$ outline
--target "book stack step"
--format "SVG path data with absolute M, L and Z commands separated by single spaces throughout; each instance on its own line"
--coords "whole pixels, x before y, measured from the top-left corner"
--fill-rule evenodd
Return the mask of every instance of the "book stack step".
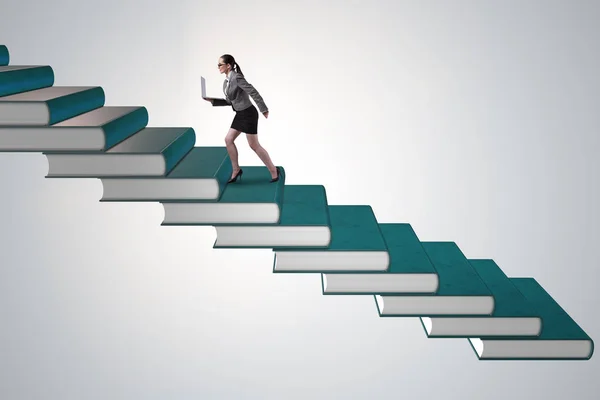
M 62 152 L 44 153 L 48 159 L 49 169 L 47 177 L 75 178 L 86 177 L 92 178 L 109 177 L 165 176 L 185 157 L 194 146 L 195 140 L 195 133 L 192 128 L 180 127 L 165 128 L 153 127 L 145 127 L 131 135 L 106 151 L 98 151 Z
M 146 107 L 120 106 L 103 106 L 51 125 L 25 125 L 27 118 L 22 119 L 22 123 L 0 126 L 0 150 L 5 151 L 56 153 L 105 152 L 146 127 L 148 120 L 148 113 Z M 29 102 L 21 99 L 20 104 L 26 106 Z M 0 109 L 5 101 L 0 96 Z M 63 160 L 60 156 L 57 160 Z
M 375 301 L 380 317 L 386 317 L 394 316 L 398 317 L 415 316 L 419 317 L 472 315 L 491 315 L 494 310 L 494 298 L 491 292 L 473 268 L 455 242 L 422 242 L 423 247 L 434 268 L 438 275 L 439 283 L 437 290 L 433 293 L 388 295 L 388 294 L 375 295 Z
M 211 201 L 207 200 L 201 201 L 188 202 L 177 201 L 161 202 L 165 211 L 165 215 L 162 225 L 221 225 L 228 226 L 263 224 L 278 224 L 280 219 L 283 200 L 284 178 L 275 183 L 270 183 L 271 175 L 266 167 L 243 167 L 243 178 L 234 184 L 226 185 L 220 197 Z M 206 173 L 215 175 L 214 165 Z M 225 179 L 229 179 L 231 174 L 231 166 L 229 172 Z
M 274 272 L 291 273 L 323 272 L 338 271 L 342 272 L 361 271 L 384 271 L 388 269 L 389 263 L 389 255 L 374 214 L 371 207 L 367 205 L 329 205 L 327 209 L 331 238 L 326 247 L 318 248 L 301 247 L 297 244 L 292 244 L 288 246 L 279 246 L 274 248 Z
M 407 223 L 379 223 L 378 227 L 388 253 L 389 260 L 387 269 L 375 271 L 332 271 L 321 274 L 322 280 L 322 292 L 326 295 L 370 295 L 424 293 L 436 293 L 439 283 L 439 279 L 436 271 L 411 225 Z
M 28 130 L 27 127 L 34 126 L 45 126 L 52 125 L 104 106 L 105 102 L 105 94 L 103 88 L 96 86 L 85 87 L 65 86 L 51 86 L 43 88 L 1 97 L 0 102 L 0 124 L 3 125 L 0 148 L 15 150 L 35 149 L 35 144 L 24 139 L 33 132 L 42 133 L 48 131 L 40 130 Z M 14 135 L 9 135 L 5 133 L 14 128 Z M 11 142 L 7 142 L 10 138 Z
M 469 338 L 470 343 L 478 358 L 488 360 L 588 360 L 592 357 L 594 349 L 594 342 L 587 334 L 533 277 L 516 277 L 510 279 L 514 286 L 519 290 L 542 319 L 542 328 L 540 334 L 536 336 L 508 337 L 479 337 Z
M 105 202 L 148 202 L 181 203 L 204 201 L 218 201 L 221 197 L 232 172 L 231 164 L 225 147 L 193 147 L 165 176 L 153 177 L 145 176 L 123 177 L 100 177 L 103 187 L 103 195 L 100 201 Z M 177 218 L 171 220 L 174 216 L 168 215 L 162 225 L 179 225 L 184 223 L 177 223 Z M 174 212 L 184 212 L 187 210 L 172 206 Z
M 428 337 L 451 337 L 496 336 L 532 336 L 539 335 L 541 328 L 541 319 L 534 308 L 518 290 L 493 260 L 479 259 L 467 260 L 492 293 L 494 300 L 494 310 L 490 315 L 480 316 L 453 316 L 421 317 L 421 321 Z
M 329 244 L 331 235 L 325 188 L 321 185 L 284 185 L 280 219 L 278 223 L 222 224 L 214 224 L 217 235 L 213 248 L 274 248 L 280 246 L 311 247 L 325 247 Z M 235 182 L 232 186 L 240 184 Z

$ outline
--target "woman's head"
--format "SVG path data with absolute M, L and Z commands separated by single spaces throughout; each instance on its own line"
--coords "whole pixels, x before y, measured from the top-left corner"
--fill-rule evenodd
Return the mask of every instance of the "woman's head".
M 242 75 L 243 74 L 239 66 L 232 55 L 228 54 L 225 54 L 220 57 L 218 62 L 218 66 L 220 73 L 228 74 L 232 70 Z

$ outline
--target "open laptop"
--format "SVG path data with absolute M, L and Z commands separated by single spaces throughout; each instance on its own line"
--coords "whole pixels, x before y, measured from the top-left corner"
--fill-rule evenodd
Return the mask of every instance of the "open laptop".
M 224 98 L 208 97 L 206 95 L 206 85 L 205 78 L 201 76 L 201 91 L 202 97 L 203 99 L 214 100 L 225 100 Z

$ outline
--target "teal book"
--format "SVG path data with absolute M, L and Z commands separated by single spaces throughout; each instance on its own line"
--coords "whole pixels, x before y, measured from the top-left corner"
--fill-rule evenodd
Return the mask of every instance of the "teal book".
M 104 106 L 49 126 L 21 126 L 8 128 L 17 144 L 23 151 L 49 153 L 105 152 L 146 127 L 148 120 L 148 112 L 145 107 L 127 106 Z M 1 137 L 7 132 L 0 126 Z
M 283 171 L 278 182 L 270 182 L 272 176 L 265 166 L 242 166 L 242 179 L 236 182 L 227 184 L 220 198 L 214 201 L 204 200 L 193 202 L 162 202 L 165 213 L 162 225 L 195 225 L 228 226 L 236 227 L 240 226 L 264 224 L 279 224 L 283 202 L 285 181 L 284 168 L 278 167 Z
M 215 225 L 217 237 L 213 248 L 273 248 L 279 246 L 285 246 L 328 247 L 331 235 L 329 224 L 329 218 L 325 188 L 321 185 L 284 185 L 283 200 L 280 219 L 279 223 L 267 224 L 239 225 Z
M 351 273 L 342 272 L 322 273 L 322 294 L 345 295 L 351 295 L 366 294 L 370 295 L 387 294 L 434 293 L 438 289 L 439 282 L 437 273 L 411 225 L 407 223 L 379 223 L 379 228 L 389 254 L 389 269 L 380 271 L 358 271 Z
M 463 337 L 461 338 L 492 336 L 538 336 L 542 327 L 542 319 L 535 309 L 493 260 L 489 259 L 474 259 L 468 260 L 493 295 L 495 304 L 493 313 L 489 316 L 464 316 L 442 317 L 421 317 L 421 322 L 429 338 L 439 338 L 446 337 L 450 338 Z
M 227 185 L 219 202 L 233 204 L 243 204 L 270 203 L 277 204 L 278 208 L 282 206 L 285 184 L 285 170 L 282 166 L 278 166 L 280 173 L 280 179 L 275 182 L 271 182 L 271 175 L 268 169 L 263 166 L 246 166 L 241 168 L 243 173 L 236 182 L 230 183 Z M 275 224 L 279 223 L 279 217 L 274 221 L 265 222 L 271 224 Z M 237 225 L 233 222 L 228 225 Z
M 10 57 L 8 48 L 4 45 L 0 45 L 0 66 L 5 66 L 9 65 Z
M 0 96 L 5 96 L 51 86 L 54 84 L 54 74 L 53 69 L 49 66 L 0 66 Z
M 594 343 L 592 339 L 534 278 L 510 278 L 511 281 L 541 317 L 542 321 L 542 329 L 539 336 L 527 337 L 493 337 L 469 338 L 470 343 L 478 358 L 484 360 L 588 360 L 592 357 L 594 349 Z
M 376 218 L 371 207 L 367 205 L 328 205 L 331 234 L 330 244 L 325 248 L 313 248 L 290 246 L 279 246 L 274 248 L 274 263 L 273 272 L 285 272 L 298 273 L 321 272 L 386 271 L 389 266 L 389 254 Z
M 432 294 L 375 295 L 375 300 L 379 314 L 381 317 L 394 316 L 398 317 L 411 316 L 427 317 L 436 316 L 481 315 L 491 315 L 494 310 L 494 299 L 493 295 L 459 248 L 454 242 L 422 242 L 423 247 L 438 275 L 439 281 L 438 290 Z
M 232 172 L 231 162 L 225 147 L 193 147 L 172 170 L 164 177 L 159 177 L 101 178 L 103 189 L 103 195 L 100 201 L 105 202 L 156 202 L 173 202 L 188 203 L 206 200 L 217 201 L 221 198 Z
M 101 87 L 74 87 L 52 86 L 44 88 L 16 94 L 0 97 L 0 123 L 3 127 L 2 140 L 6 140 L 8 128 L 13 127 L 39 125 L 45 126 L 52 125 L 103 106 L 105 102 L 105 93 Z M 13 141 L 18 143 L 18 137 L 23 134 L 17 129 L 12 136 L 7 136 Z M 0 149 L 4 144 L 0 142 Z
M 305 227 L 326 227 L 329 232 L 329 220 L 328 205 L 325 187 L 321 185 L 286 185 L 284 188 L 284 206 L 282 213 L 280 224 L 284 226 L 292 227 L 296 226 Z
M 47 177 L 75 178 L 88 177 L 107 177 L 164 176 L 170 172 L 174 167 L 193 147 L 195 143 L 195 133 L 193 129 L 188 127 L 146 127 L 105 152 L 88 152 L 84 151 L 76 153 L 70 152 L 62 153 L 56 152 L 45 154 L 48 160 L 49 170 Z

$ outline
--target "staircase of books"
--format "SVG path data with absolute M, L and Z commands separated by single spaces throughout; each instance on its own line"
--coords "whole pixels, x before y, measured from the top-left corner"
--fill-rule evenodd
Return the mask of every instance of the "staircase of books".
M 464 338 L 469 341 L 478 359 L 491 360 L 589 360 L 593 353 L 593 341 L 533 277 L 508 277 L 492 259 L 467 259 L 454 242 L 421 242 L 409 223 L 378 223 L 370 205 L 328 205 L 325 188 L 320 185 L 285 185 L 285 170 L 279 182 L 269 183 L 270 175 L 265 167 L 245 167 L 242 181 L 226 184 L 232 172 L 226 149 L 222 147 L 195 147 L 195 131 L 189 127 L 148 127 L 148 112 L 144 106 L 105 106 L 105 93 L 101 87 L 76 87 L 54 86 L 54 72 L 50 66 L 11 65 L 8 47 L 0 44 L 0 152 L 42 152 L 50 163 L 47 178 L 99 178 L 103 186 L 103 201 L 161 202 L 166 212 L 162 225 L 195 225 L 214 226 L 218 236 L 212 248 L 271 248 L 274 256 L 273 273 L 321 273 L 323 295 L 372 295 L 374 310 L 382 317 L 419 317 L 428 338 Z

